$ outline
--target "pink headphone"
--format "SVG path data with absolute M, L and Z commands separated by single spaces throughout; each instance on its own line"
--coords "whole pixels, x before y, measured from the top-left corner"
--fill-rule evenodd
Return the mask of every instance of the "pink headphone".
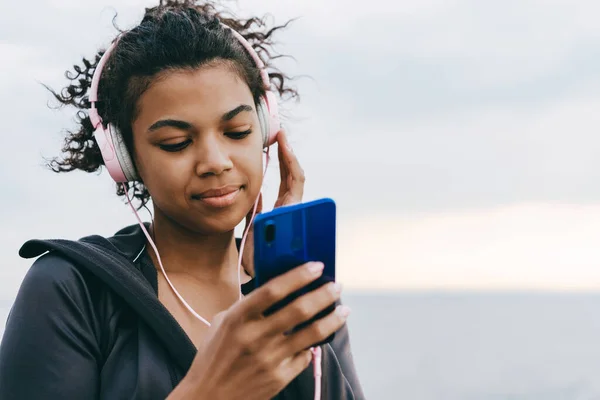
M 118 43 L 118 38 L 107 49 L 99 61 L 92 79 L 89 100 L 91 104 L 88 110 L 91 122 L 95 130 L 94 135 L 106 167 L 112 179 L 119 183 L 140 180 L 131 157 L 128 152 L 121 134 L 115 126 L 111 124 L 105 127 L 96 107 L 96 103 L 98 99 L 98 86 L 102 71 L 107 60 Z M 263 139 L 263 146 L 268 147 L 275 142 L 277 133 L 280 129 L 280 124 L 277 101 L 275 95 L 270 89 L 270 81 L 263 62 L 251 46 L 240 33 L 223 24 L 221 25 L 230 30 L 247 51 L 259 69 L 266 93 L 260 99 L 256 106 Z

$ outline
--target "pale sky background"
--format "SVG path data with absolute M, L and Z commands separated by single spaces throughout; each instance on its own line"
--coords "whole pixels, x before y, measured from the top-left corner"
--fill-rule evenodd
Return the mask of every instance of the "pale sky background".
M 289 131 L 307 177 L 306 200 L 327 196 L 336 199 L 339 208 L 338 277 L 349 290 L 441 289 L 448 290 L 581 290 L 600 289 L 600 157 L 600 26 L 598 1 L 549 0 L 471 1 L 404 0 L 363 2 L 326 0 L 241 0 L 228 5 L 241 13 L 272 13 L 277 23 L 302 17 L 279 35 L 279 51 L 297 58 L 282 65 L 289 74 L 312 76 L 296 81 L 303 97 L 300 105 L 289 104 Z M 64 129 L 73 128 L 73 110 L 53 111 L 46 106 L 51 97 L 39 82 L 60 90 L 66 83 L 64 71 L 109 42 L 116 33 L 110 22 L 116 9 L 120 26 L 126 28 L 139 21 L 145 6 L 153 6 L 155 1 L 129 0 L 35 0 L 0 3 L 0 98 L 4 134 L 4 156 L 0 160 L 0 178 L 2 182 L 0 244 L 2 259 L 0 286 L 3 305 L 11 302 L 31 261 L 18 259 L 17 249 L 29 238 L 77 238 L 90 234 L 109 235 L 136 220 L 126 205 L 116 196 L 108 174 L 55 174 L 42 167 L 43 158 L 59 154 Z M 269 172 L 266 201 L 272 204 L 278 183 L 276 167 Z

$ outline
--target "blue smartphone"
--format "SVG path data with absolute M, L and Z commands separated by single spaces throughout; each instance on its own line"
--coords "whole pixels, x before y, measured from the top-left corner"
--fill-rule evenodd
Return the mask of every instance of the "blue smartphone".
M 308 202 L 289 206 L 280 207 L 273 210 L 256 216 L 254 223 L 254 259 L 255 281 L 256 287 L 260 287 L 273 278 L 310 261 L 321 261 L 324 265 L 323 274 L 312 283 L 290 295 L 270 308 L 265 314 L 268 315 L 275 312 L 302 295 L 321 286 L 326 283 L 335 280 L 336 240 L 336 203 L 329 197 Z M 292 332 L 298 331 L 334 311 L 336 304 L 332 304 L 308 321 L 294 328 Z M 317 345 L 329 342 L 334 338 L 333 334 L 325 340 Z

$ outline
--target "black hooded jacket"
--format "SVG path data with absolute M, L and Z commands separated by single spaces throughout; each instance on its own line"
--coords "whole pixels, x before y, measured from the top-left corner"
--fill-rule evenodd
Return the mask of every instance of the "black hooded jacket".
M 157 271 L 145 250 L 145 237 L 137 224 L 117 232 L 113 237 L 90 236 L 77 241 L 61 240 L 30 240 L 22 246 L 20 256 L 27 258 L 38 257 L 26 275 L 10 313 L 0 348 L 0 400 L 138 399 L 143 400 L 165 399 L 185 375 L 194 359 L 196 349 L 185 332 L 158 299 Z M 364 398 L 352 359 L 347 326 L 337 332 L 334 342 L 323 346 L 322 400 L 360 400 Z M 275 399 L 281 400 L 312 400 L 314 396 L 314 379 L 310 366 L 288 385 Z M 253 287 L 252 281 L 241 286 L 244 293 L 249 293 Z

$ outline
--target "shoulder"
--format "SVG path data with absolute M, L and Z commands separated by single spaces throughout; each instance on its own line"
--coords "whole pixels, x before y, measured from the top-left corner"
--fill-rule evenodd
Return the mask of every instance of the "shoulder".
M 59 254 L 58 252 L 51 251 L 34 260 L 23 281 L 23 286 L 32 286 L 39 289 L 48 290 L 55 288 L 84 285 L 92 277 L 83 270 L 79 268 L 71 261 Z
M 108 334 L 104 328 L 107 314 L 103 295 L 111 295 L 98 279 L 56 252 L 50 251 L 35 260 L 24 277 L 7 319 L 0 347 L 0 397 L 17 398 L 83 398 L 92 398 L 97 366 L 105 353 Z M 23 376 L 36 383 L 32 386 L 24 383 Z
M 59 291 L 81 289 L 92 286 L 97 286 L 103 277 L 102 270 L 109 271 L 118 267 L 131 269 L 135 255 L 144 243 L 139 228 L 127 227 L 118 232 L 114 236 L 106 238 L 98 235 L 87 236 L 78 240 L 54 239 L 48 240 L 32 239 L 23 244 L 19 251 L 21 257 L 34 260 L 21 285 L 26 289 L 30 287 L 42 290 L 48 294 L 53 291 Z
M 140 232 L 127 228 L 108 238 L 97 235 L 87 236 L 78 240 L 54 239 L 45 240 L 33 239 L 24 243 L 18 253 L 24 258 L 34 259 L 22 282 L 9 315 L 12 320 L 23 318 L 32 319 L 40 319 L 31 314 L 42 312 L 48 314 L 49 322 L 56 322 L 64 319 L 98 326 L 93 321 L 103 321 L 124 305 L 123 297 L 135 289 L 150 297 L 153 293 L 150 284 L 133 260 L 135 251 L 139 252 L 139 246 L 144 244 Z
M 57 348 L 64 348 L 65 343 L 84 341 L 91 348 L 96 348 L 100 336 L 98 320 L 101 315 L 97 312 L 101 294 L 106 292 L 96 279 L 65 258 L 51 252 L 36 259 L 25 275 L 8 315 L 3 338 L 1 359 L 5 362 L 12 357 L 12 352 L 29 351 L 24 349 L 33 349 L 40 354 L 45 351 L 43 346 L 50 345 Z
M 95 313 L 94 309 L 99 302 L 100 297 L 107 294 L 106 286 L 96 277 L 84 269 L 79 267 L 73 262 L 55 252 L 49 252 L 35 260 L 26 274 L 22 282 L 13 305 L 12 313 L 21 314 L 27 314 L 31 312 L 44 312 L 50 316 L 54 315 L 59 321 L 64 316 L 75 313 L 82 317 Z
M 28 241 L 20 248 L 19 253 L 23 258 L 34 259 L 22 282 L 16 297 L 11 314 L 21 311 L 41 308 L 48 313 L 75 312 L 94 313 L 94 309 L 101 307 L 102 299 L 111 296 L 112 291 L 107 282 L 107 277 L 117 267 L 132 269 L 128 264 L 129 254 L 125 253 L 132 250 L 137 243 L 131 243 L 132 233 L 120 231 L 113 237 L 105 238 L 98 235 L 88 236 L 78 240 L 55 239 L 47 240 L 33 239 Z M 117 262 L 119 256 L 122 262 Z

